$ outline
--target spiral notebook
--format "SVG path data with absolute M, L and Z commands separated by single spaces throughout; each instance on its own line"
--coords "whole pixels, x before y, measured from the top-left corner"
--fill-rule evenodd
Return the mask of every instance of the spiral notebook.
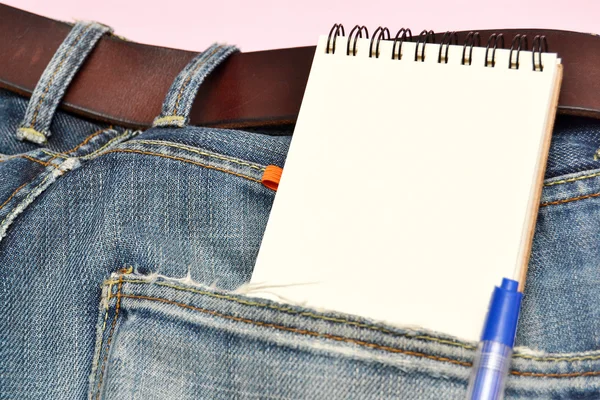
M 537 52 L 526 51 L 523 37 L 514 39 L 512 49 L 503 49 L 491 39 L 487 47 L 477 45 L 477 35 L 471 35 L 458 46 L 449 34 L 443 44 L 431 43 L 429 32 L 411 42 L 405 33 L 391 41 L 381 35 L 374 38 L 334 35 L 320 37 L 286 163 L 251 280 L 252 295 L 319 309 L 348 313 L 402 327 L 431 330 L 474 342 L 479 338 L 492 288 L 528 262 L 563 69 L 557 54 L 546 53 L 537 38 Z

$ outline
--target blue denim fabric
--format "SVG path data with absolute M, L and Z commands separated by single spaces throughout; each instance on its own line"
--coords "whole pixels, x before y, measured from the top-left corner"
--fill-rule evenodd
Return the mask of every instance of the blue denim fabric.
M 45 70 L 33 93 L 24 119 L 17 131 L 17 138 L 21 140 L 25 139 L 43 145 L 51 134 L 49 129 L 54 114 L 69 84 L 89 53 L 93 50 L 94 46 L 103 34 L 112 31 L 110 27 L 93 22 L 77 22 L 58 49 Z
M 0 90 L 0 307 L 0 399 L 194 399 L 198 398 L 345 399 L 460 399 L 464 397 L 475 345 L 435 332 L 390 326 L 378 321 L 252 298 L 245 293 L 275 193 L 260 183 L 266 165 L 283 166 L 291 137 L 236 130 L 195 127 L 155 127 L 142 132 L 100 124 L 57 111 L 51 123 L 52 136 L 43 147 L 15 139 L 14 132 L 25 117 L 30 100 Z M 600 145 L 600 122 L 559 115 L 551 147 L 513 363 L 506 394 L 507 399 L 600 399 L 600 178 L 600 161 L 593 159 Z
M 119 128 L 99 127 L 59 111 L 53 127 L 55 134 L 44 149 L 24 150 L 12 134 L 18 122 L 13 114 L 23 115 L 28 100 L 0 91 L 0 134 L 3 156 L 0 163 L 0 220 L 4 236 L 0 242 L 1 321 L 0 372 L 0 398 L 38 399 L 89 398 L 398 398 L 459 399 L 464 395 L 474 344 L 461 342 L 440 333 L 401 329 L 347 315 L 327 313 L 250 298 L 234 290 L 249 280 L 274 194 L 260 183 L 261 171 L 268 164 L 283 166 L 290 137 L 201 127 L 155 128 L 136 133 Z M 507 398 L 564 398 L 592 399 L 600 397 L 600 333 L 598 275 L 600 208 L 600 168 L 559 175 L 550 167 L 542 201 Z M 591 139 L 600 135 L 600 125 L 581 118 L 559 117 L 551 154 L 560 169 L 592 161 L 600 141 L 581 146 L 582 126 Z

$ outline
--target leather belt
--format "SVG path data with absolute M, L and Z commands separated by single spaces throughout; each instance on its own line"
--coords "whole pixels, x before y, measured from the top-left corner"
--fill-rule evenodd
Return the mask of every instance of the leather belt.
M 111 35 L 104 35 L 72 82 L 61 106 L 65 110 L 93 119 L 133 128 L 148 128 L 160 111 L 163 100 L 174 78 L 197 53 L 130 42 Z M 296 120 L 316 47 L 293 48 L 233 54 L 209 76 L 202 86 L 194 102 L 190 117 L 190 124 L 197 125 L 236 128 L 290 124 Z M 29 96 L 56 50 L 71 29 L 70 25 L 0 4 L 0 87 Z M 559 113 L 591 117 L 600 119 L 600 36 L 566 31 L 530 29 L 479 30 L 483 44 L 492 33 L 503 33 L 508 39 L 519 33 L 532 37 L 542 34 L 546 36 L 552 52 L 557 52 L 563 61 L 564 75 L 559 102 Z M 458 32 L 458 39 L 463 41 L 468 32 Z M 440 41 L 442 34 L 437 34 L 436 41 Z

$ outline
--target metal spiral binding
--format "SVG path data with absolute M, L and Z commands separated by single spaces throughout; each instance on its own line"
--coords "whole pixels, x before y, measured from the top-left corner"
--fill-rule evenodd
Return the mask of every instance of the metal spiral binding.
M 401 28 L 392 40 L 389 28 L 379 26 L 371 36 L 369 50 L 369 57 L 380 58 L 380 42 L 384 40 L 393 41 L 391 60 L 401 60 L 403 56 L 402 47 L 403 42 L 413 42 L 413 36 L 411 30 L 407 28 Z M 527 35 L 516 34 L 513 39 L 510 48 L 508 65 L 509 69 L 520 69 L 520 52 L 528 50 L 528 40 Z M 485 52 L 484 67 L 496 67 L 496 48 L 504 48 L 505 42 L 503 34 L 494 34 L 488 38 Z M 532 48 L 532 71 L 543 71 L 542 53 L 548 52 L 548 44 L 545 36 L 539 35 L 533 39 Z M 461 65 L 472 65 L 472 55 L 474 47 L 481 47 L 481 40 L 479 32 L 469 32 L 464 38 Z M 358 38 L 370 39 L 368 29 L 364 26 L 357 25 L 349 32 L 346 50 L 346 56 L 356 56 Z M 435 33 L 430 30 L 423 30 L 416 39 L 414 61 L 425 62 L 425 48 L 427 43 L 435 43 Z M 447 31 L 441 39 L 437 61 L 439 63 L 448 63 L 448 53 L 450 45 L 459 45 L 458 33 Z M 334 24 L 329 33 L 325 53 L 334 54 L 336 50 L 336 40 L 338 36 L 345 36 L 345 31 L 342 24 Z
M 387 33 L 387 40 L 390 40 L 390 32 L 388 28 L 379 26 L 376 31 L 375 31 L 371 40 L 370 45 L 369 57 L 373 57 L 373 43 L 376 37 L 377 37 L 377 41 L 375 55 L 376 58 L 379 58 L 379 48 L 380 42 L 382 39 L 386 40 L 385 37 Z
M 484 66 L 486 67 L 490 66 L 495 68 L 495 58 L 496 50 L 499 44 L 504 49 L 504 37 L 501 33 L 499 34 L 493 34 L 489 37 L 486 49 Z M 491 61 L 488 57 L 489 52 L 491 44 L 493 44 L 493 47 Z
M 453 44 L 458 46 L 458 37 L 457 33 L 453 31 L 454 32 L 446 32 L 442 38 L 438 56 L 438 63 L 441 63 L 443 60 L 446 64 L 448 61 L 448 52 L 449 46 Z
M 548 46 L 546 38 L 544 35 L 538 35 L 534 37 L 532 45 L 532 62 L 534 71 L 543 71 L 543 66 L 541 56 L 542 52 L 548 52 Z M 536 64 L 536 53 L 538 56 L 538 61 Z
M 527 36 L 518 34 L 513 38 L 509 55 L 509 69 L 519 69 L 520 64 L 519 63 L 519 59 L 521 49 L 527 50 L 528 44 Z M 516 49 L 516 58 L 513 62 L 513 53 L 517 44 L 519 45 Z
M 480 47 L 480 37 L 478 32 L 470 32 L 467 36 L 464 43 L 463 48 L 461 63 L 463 65 L 465 65 L 467 61 L 470 66 L 472 62 L 472 55 L 473 47 L 475 46 Z M 469 59 L 465 58 L 466 52 L 467 47 L 469 47 L 469 53 L 468 58 Z
M 401 28 L 397 33 L 394 39 L 392 53 L 392 59 L 402 60 L 402 44 L 405 40 L 412 41 L 412 33 L 410 29 Z M 399 44 L 398 49 L 398 53 L 396 53 L 396 46 L 397 42 Z
M 435 43 L 435 34 L 432 30 L 428 31 L 424 29 L 420 34 L 417 40 L 416 44 L 414 61 L 418 61 L 425 62 L 425 47 L 431 38 L 431 43 Z M 422 46 L 419 45 L 422 44 Z
M 327 44 L 326 52 L 327 54 L 331 53 L 333 54 L 335 53 L 336 45 L 336 38 L 339 36 L 345 36 L 345 33 L 344 28 L 342 24 L 334 24 L 332 28 L 329 33 Z M 333 36 L 333 41 L 332 38 L 332 34 Z
M 350 56 L 350 44 L 353 43 L 352 52 L 352 56 L 356 56 L 356 45 L 358 37 L 363 38 L 362 34 L 363 30 L 364 30 L 366 38 L 370 37 L 369 36 L 368 29 L 364 26 L 362 26 L 356 25 L 351 31 L 348 37 L 347 48 L 347 50 L 346 55 Z

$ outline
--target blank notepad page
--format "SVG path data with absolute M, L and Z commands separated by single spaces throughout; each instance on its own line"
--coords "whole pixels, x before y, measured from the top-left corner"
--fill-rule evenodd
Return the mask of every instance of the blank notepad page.
M 427 43 L 424 62 L 414 61 L 415 43 L 402 43 L 402 60 L 392 59 L 392 41 L 381 41 L 379 57 L 368 57 L 370 40 L 359 38 L 356 56 L 346 55 L 346 39 L 338 36 L 335 54 L 326 54 L 327 36 L 320 37 L 292 142 L 251 281 L 266 287 L 254 294 L 321 309 L 349 313 L 403 327 L 419 327 L 473 341 L 478 340 L 493 287 L 505 277 L 512 278 L 515 267 L 527 261 L 557 97 L 561 71 L 556 54 L 542 54 L 543 71 L 532 71 L 532 53 L 521 51 L 519 69 L 509 69 L 509 50 L 496 50 L 495 67 L 484 67 L 485 48 L 473 48 L 472 65 L 461 65 L 463 46 L 449 46 L 448 63 L 438 63 L 439 45 Z

